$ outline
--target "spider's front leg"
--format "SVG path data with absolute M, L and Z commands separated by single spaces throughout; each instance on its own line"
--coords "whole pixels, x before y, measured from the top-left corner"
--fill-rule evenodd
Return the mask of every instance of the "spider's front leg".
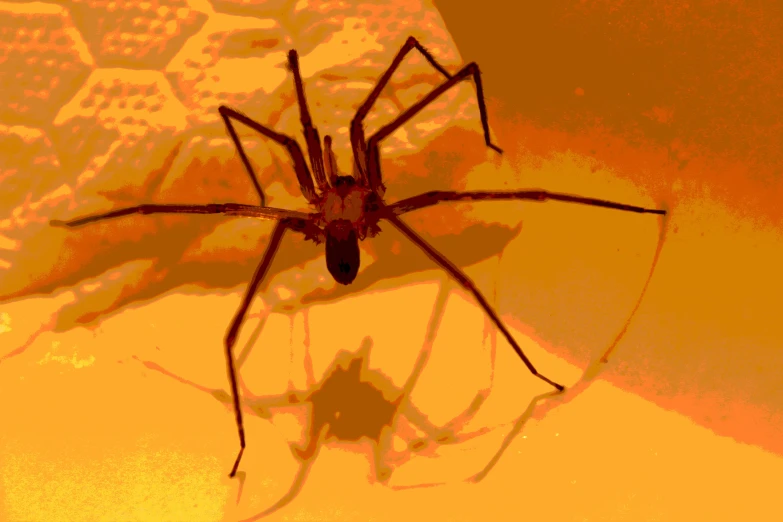
M 351 122 L 350 134 L 355 164 L 359 171 L 360 178 L 364 181 L 377 193 L 382 197 L 385 190 L 379 172 L 375 173 L 370 178 L 366 165 L 366 159 L 367 143 L 365 139 L 363 124 L 366 117 L 393 74 L 397 69 L 406 55 L 413 49 L 417 49 L 433 67 L 447 79 L 453 77 L 438 62 L 418 41 L 415 37 L 410 36 L 400 49 L 394 59 L 363 103 L 357 110 Z
M 366 162 L 367 176 L 370 181 L 375 180 L 375 186 L 381 187 L 380 195 L 382 196 L 382 186 L 379 145 L 380 141 L 394 132 L 427 106 L 447 91 L 462 81 L 473 79 L 476 89 L 479 109 L 486 145 L 502 155 L 502 150 L 491 142 L 487 113 L 478 65 L 474 62 L 467 65 L 446 81 L 401 114 L 393 121 L 379 129 L 367 142 L 367 153 Z
M 313 123 L 306 101 L 304 86 L 299 67 L 298 54 L 294 49 L 288 52 L 288 65 L 294 76 L 301 122 L 315 179 L 319 189 L 322 193 L 327 191 L 329 187 L 329 183 L 326 176 L 324 163 L 323 152 L 318 132 Z
M 258 192 L 263 206 L 265 205 L 265 197 L 232 122 L 234 120 L 242 123 L 286 148 L 293 163 L 294 169 L 303 195 L 310 204 L 316 205 L 319 201 L 315 185 L 301 149 L 297 142 L 293 138 L 275 131 L 259 123 L 245 115 L 235 110 L 225 106 L 220 106 L 219 111 L 244 165 Z M 288 52 L 288 66 L 294 76 L 294 81 L 300 113 L 300 120 L 302 124 L 309 156 L 315 179 L 321 192 L 325 192 L 329 187 L 324 168 L 323 155 L 317 130 L 313 124 L 306 101 L 303 82 L 299 67 L 298 54 L 294 49 Z

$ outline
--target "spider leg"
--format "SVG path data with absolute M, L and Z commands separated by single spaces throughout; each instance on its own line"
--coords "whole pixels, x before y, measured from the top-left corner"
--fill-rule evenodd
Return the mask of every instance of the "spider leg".
M 332 139 L 330 135 L 324 135 L 324 151 L 325 155 L 324 162 L 325 171 L 331 185 L 336 187 L 337 179 L 339 173 L 335 156 L 332 150 Z
M 325 172 L 320 138 L 317 130 L 313 125 L 312 121 L 306 101 L 303 82 L 301 76 L 297 52 L 294 49 L 288 52 L 288 58 L 289 66 L 293 73 L 294 77 L 298 103 L 300 111 L 300 120 L 302 124 L 311 164 L 318 187 L 321 192 L 325 192 L 329 187 Z
M 377 99 L 404 58 L 411 50 L 417 49 L 433 67 L 447 79 L 451 78 L 451 74 L 446 71 L 428 51 L 414 37 L 410 36 L 400 49 L 394 59 L 368 96 L 356 112 L 352 120 L 350 134 L 355 163 L 358 168 L 360 176 L 366 183 L 368 174 L 365 166 L 367 145 L 364 132 L 363 123 L 365 118 L 373 106 Z M 376 179 L 377 185 L 381 186 L 381 179 Z
M 76 227 L 95 222 L 136 214 L 223 214 L 233 216 L 253 217 L 272 220 L 287 219 L 298 223 L 300 228 L 308 225 L 309 214 L 301 212 L 275 208 L 231 203 L 221 204 L 193 205 L 165 204 L 147 204 L 115 210 L 109 212 L 87 216 L 69 221 L 55 220 L 50 221 L 50 226 L 66 227 Z
M 433 191 L 404 199 L 387 206 L 385 210 L 389 210 L 395 215 L 400 215 L 405 213 L 434 205 L 444 201 L 459 201 L 468 202 L 498 200 L 526 200 L 543 202 L 549 200 L 580 204 L 630 212 L 664 215 L 668 212 L 662 209 L 652 209 L 599 199 L 545 191 L 540 189 L 505 191 Z
M 318 447 L 323 442 L 322 438 L 314 438 L 304 450 L 298 449 L 296 455 L 303 455 L 299 469 L 292 484 L 284 495 L 273 505 L 261 513 L 245 520 L 257 520 L 279 509 L 293 500 L 301 489 L 317 454 Z M 223 389 L 212 389 L 188 380 L 173 373 L 155 362 L 143 360 L 134 354 L 133 358 L 145 367 L 181 383 L 206 393 L 224 404 L 231 404 L 232 400 Z M 266 418 L 258 411 L 290 406 L 291 402 L 289 392 L 280 395 L 267 397 L 259 397 L 247 402 L 244 407 L 249 408 L 261 417 Z M 244 472 L 237 472 L 236 476 L 241 480 L 237 498 L 237 504 L 241 497 L 244 484 Z M 257 330 L 263 329 L 263 324 L 257 326 Z
M 219 402 L 224 405 L 231 406 L 233 402 L 231 397 L 225 390 L 221 389 L 210 388 L 189 380 L 174 373 L 163 366 L 153 361 L 143 359 L 136 355 L 132 355 L 132 358 L 148 369 L 155 371 L 173 380 L 207 394 Z M 290 393 L 285 393 L 273 396 L 257 397 L 249 400 L 245 399 L 245 407 L 255 413 L 261 418 L 268 418 L 268 410 L 275 408 L 282 408 L 291 405 Z M 243 352 L 249 351 L 255 343 L 252 338 L 246 346 Z M 256 327 L 255 334 L 260 333 L 264 326 L 263 322 Z M 241 354 L 236 360 L 237 367 L 242 368 Z M 241 376 L 237 375 L 238 380 L 242 385 Z
M 407 198 L 386 207 L 383 211 L 396 216 L 415 210 L 431 206 L 443 201 L 455 201 L 526 200 L 544 202 L 549 200 L 580 204 L 630 212 L 655 214 L 663 216 L 664 221 L 651 267 L 641 293 L 628 319 L 609 347 L 600 358 L 601 363 L 608 363 L 608 358 L 624 335 L 631 321 L 640 306 L 648 287 L 657 264 L 666 237 L 668 211 L 664 209 L 652 209 L 599 199 L 545 191 L 534 188 L 534 190 L 506 191 L 434 191 Z M 585 374 L 586 379 L 593 377 L 597 371 L 597 366 L 592 365 Z
M 367 175 L 371 187 L 382 196 L 384 191 L 381 177 L 379 143 L 383 139 L 395 131 L 442 94 L 462 81 L 472 78 L 475 84 L 480 114 L 486 145 L 501 154 L 502 150 L 491 142 L 488 120 L 483 91 L 478 65 L 473 62 L 463 68 L 388 124 L 382 127 L 372 136 L 367 140 Z
M 229 475 L 230 479 L 234 477 L 246 445 L 242 413 L 241 409 L 237 378 L 233 353 L 233 347 L 247 311 L 276 254 L 285 232 L 290 225 L 287 220 L 279 220 L 275 226 L 263 256 L 262 260 L 258 266 L 246 291 L 242 302 L 232 321 L 225 338 L 225 351 L 227 367 L 231 386 L 231 390 L 236 421 L 240 443 L 240 449 Z
M 532 374 L 560 391 L 564 390 L 564 387 L 538 372 L 484 296 L 469 277 L 460 269 L 434 248 L 403 222 L 393 213 L 382 217 L 393 225 L 422 250 L 465 289 L 471 293 L 484 311 L 492 320 L 496 326 L 502 333 L 517 354 Z
M 265 207 L 265 197 L 258 182 L 254 171 L 244 150 L 238 135 L 233 125 L 232 120 L 240 122 L 266 137 L 285 147 L 292 159 L 294 168 L 303 196 L 313 205 L 317 200 L 317 196 L 311 175 L 306 163 L 300 146 L 293 138 L 270 129 L 247 116 L 234 109 L 221 105 L 218 110 L 237 149 L 246 170 L 252 179 L 261 198 L 261 204 Z

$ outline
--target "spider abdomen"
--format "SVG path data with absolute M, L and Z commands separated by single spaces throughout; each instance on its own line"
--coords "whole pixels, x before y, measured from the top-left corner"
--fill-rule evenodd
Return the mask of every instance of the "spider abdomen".
M 358 272 L 360 265 L 359 239 L 352 221 L 345 219 L 338 219 L 328 223 L 324 230 L 326 238 L 326 244 L 325 248 L 327 268 L 334 279 L 340 284 L 347 285 L 353 282 Z

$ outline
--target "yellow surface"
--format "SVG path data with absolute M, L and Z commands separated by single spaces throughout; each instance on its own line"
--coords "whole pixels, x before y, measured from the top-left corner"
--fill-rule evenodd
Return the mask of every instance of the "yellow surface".
M 113 364 L 119 353 L 136 353 L 141 358 L 165 360 L 180 377 L 226 390 L 225 375 L 220 351 L 205 346 L 218 346 L 222 329 L 210 326 L 229 316 L 239 295 L 197 298 L 173 295 L 103 322 L 96 335 L 83 330 L 56 336 L 43 334 L 33 348 L 3 367 L 3 392 L 15 400 L 3 402 L 2 418 L 13 419 L 2 432 L 4 517 L 9 520 L 233 520 L 239 483 L 226 477 L 237 446 L 232 414 L 211 397 L 124 356 L 122 365 Z M 774 478 L 783 470 L 783 458 L 717 434 L 677 414 L 600 380 L 565 404 L 529 420 L 484 480 L 476 484 L 459 483 L 488 464 L 509 427 L 503 427 L 454 449 L 445 445 L 436 457 L 417 456 L 394 472 L 392 484 L 404 485 L 446 481 L 447 486 L 398 490 L 371 483 L 367 445 L 327 444 L 320 452 L 298 496 L 268 520 L 399 520 L 403 518 L 447 520 L 517 520 L 521 512 L 531 517 L 558 520 L 694 520 L 767 519 L 779 509 Z M 437 289 L 433 284 L 412 286 L 350 300 L 311 311 L 313 365 L 317 377 L 339 346 L 358 345 L 365 329 L 378 335 L 372 351 L 388 374 L 405 377 L 405 366 L 411 364 Z M 482 319 L 475 309 L 460 298 L 452 298 L 416 399 L 434 418 L 459 414 L 488 377 L 488 350 L 481 348 Z M 285 436 L 295 440 L 300 417 L 278 419 L 275 427 L 248 414 L 249 447 L 241 468 L 247 475 L 238 515 L 247 517 L 274 504 L 290 486 L 298 465 L 286 448 Z M 480 423 L 512 419 L 523 412 L 533 394 L 547 391 L 531 380 L 505 344 L 499 342 L 493 391 Z M 284 379 L 261 379 L 262 375 L 295 376 L 302 370 L 287 363 L 288 322 L 279 317 L 269 321 L 261 339 L 273 347 L 246 360 L 243 377 L 262 383 L 252 391 L 264 395 L 285 390 Z M 404 334 L 375 320 L 364 328 L 348 326 L 336 341 L 329 333 L 327 318 L 354 314 L 389 302 L 408 303 L 400 318 L 410 322 Z M 580 372 L 543 352 L 529 341 L 522 345 L 546 373 L 574 381 Z M 204 326 L 202 331 L 164 322 L 173 309 Z M 154 337 L 157 347 L 138 347 Z M 448 388 L 456 398 L 445 397 Z
M 438 427 L 460 418 L 478 395 L 492 390 L 474 418 L 449 435 L 483 434 L 456 444 L 419 434 L 404 407 L 393 411 L 396 422 L 381 454 L 392 475 L 387 485 L 375 481 L 372 443 L 317 439 L 307 404 L 274 410 L 268 419 L 246 410 L 248 445 L 237 481 L 226 478 L 238 448 L 221 343 L 271 227 L 242 220 L 138 219 L 76 232 L 49 229 L 46 222 L 147 201 L 183 202 L 253 201 L 254 195 L 216 116 L 216 104 L 227 102 L 292 135 L 299 125 L 281 52 L 297 46 L 317 126 L 333 134 L 341 168 L 350 169 L 345 127 L 355 106 L 407 35 L 415 34 L 454 70 L 463 62 L 434 7 L 407 3 L 245 4 L 227 1 L 206 2 L 21 4 L 0 2 L 6 60 L 0 66 L 5 82 L 0 114 L 0 426 L 0 521 L 214 521 L 251 518 L 288 499 L 264 520 L 379 521 L 419 520 L 688 521 L 782 520 L 778 491 L 783 470 L 782 328 L 779 319 L 783 258 L 779 181 L 780 129 L 762 116 L 775 116 L 777 106 L 755 91 L 725 92 L 747 73 L 771 92 L 782 92 L 780 56 L 764 43 L 781 23 L 779 14 L 737 9 L 734 28 L 713 5 L 648 12 L 610 3 L 562 6 L 563 16 L 541 17 L 539 38 L 563 29 L 563 19 L 577 28 L 619 26 L 618 50 L 671 37 L 663 61 L 647 60 L 649 77 L 668 87 L 669 64 L 689 53 L 706 53 L 700 41 L 721 44 L 726 26 L 744 36 L 717 64 L 704 54 L 704 83 L 693 78 L 644 105 L 619 105 L 606 85 L 624 85 L 623 67 L 598 71 L 603 83 L 568 83 L 557 71 L 537 77 L 521 66 L 494 81 L 506 85 L 515 74 L 526 74 L 530 107 L 514 115 L 508 99 L 494 100 L 491 125 L 505 158 L 484 153 L 471 89 L 466 87 L 407 129 L 390 137 L 384 167 L 391 200 L 433 189 L 538 187 L 652 206 L 666 204 L 671 212 L 664 249 L 644 301 L 609 362 L 588 382 L 579 379 L 620 331 L 644 284 L 660 229 L 658 219 L 555 204 L 456 205 L 412 214 L 405 220 L 456 259 L 474 259 L 465 268 L 498 307 L 538 370 L 572 388 L 565 395 L 530 405 L 548 387 L 532 377 L 469 299 L 423 261 L 400 270 L 415 253 L 391 227 L 364 246 L 358 296 L 332 295 L 323 260 L 297 241 L 282 249 L 269 285 L 255 303 L 237 344 L 246 401 L 316 388 L 335 365 L 363 355 L 362 377 L 392 397 L 400 391 L 427 345 L 429 323 L 442 289 L 449 297 L 411 403 Z M 302 203 L 284 156 L 249 137 L 248 146 L 272 205 L 293 208 Z M 387 118 L 438 82 L 419 59 L 378 104 L 377 118 Z M 318 411 L 347 413 L 367 389 L 351 378 Z M 608 30 L 596 29 L 581 41 L 562 40 L 588 54 Z M 312 468 L 298 481 L 301 464 L 291 446 L 313 450 Z M 376 425 L 369 417 L 356 422 L 359 433 Z M 548 120 L 554 107 L 574 120 Z M 261 330 L 261 312 L 268 306 L 273 311 Z

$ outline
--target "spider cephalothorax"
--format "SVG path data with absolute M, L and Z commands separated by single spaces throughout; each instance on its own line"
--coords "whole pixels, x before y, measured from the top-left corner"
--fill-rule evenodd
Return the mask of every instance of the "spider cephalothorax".
M 320 209 L 318 225 L 323 231 L 325 239 L 325 254 L 327 267 L 334 280 L 346 286 L 354 281 L 360 267 L 359 241 L 375 236 L 378 230 L 376 213 L 372 209 L 377 209 L 377 196 L 368 188 L 358 184 L 353 176 L 332 176 L 333 184 L 319 198 L 318 205 Z M 333 158 L 331 150 L 327 148 L 327 161 Z
M 240 443 L 240 450 L 229 476 L 235 475 L 245 447 L 245 438 L 233 351 L 238 333 L 252 301 L 267 273 L 286 231 L 298 232 L 316 243 L 325 242 L 327 267 L 336 282 L 348 285 L 357 277 L 360 259 L 358 242 L 379 233 L 378 220 L 385 220 L 396 228 L 471 294 L 497 327 L 531 373 L 559 390 L 565 388 L 538 372 L 487 300 L 468 276 L 400 219 L 400 215 L 443 202 L 456 201 L 520 200 L 543 202 L 551 200 L 631 212 L 665 215 L 666 210 L 652 209 L 604 200 L 536 189 L 508 191 L 438 191 L 421 194 L 387 205 L 382 201 L 385 190 L 381 173 L 380 142 L 407 122 L 438 97 L 462 81 L 472 80 L 475 85 L 485 144 L 499 153 L 503 152 L 491 141 L 479 69 L 476 63 L 470 63 L 452 75 L 413 37 L 409 37 L 383 75 L 360 106 L 351 122 L 350 135 L 354 161 L 354 176 L 339 175 L 329 136 L 324 136 L 324 149 L 308 109 L 296 51 L 288 52 L 288 68 L 293 74 L 302 127 L 310 163 L 309 167 L 298 143 L 292 138 L 274 130 L 229 107 L 219 106 L 219 112 L 261 201 L 259 206 L 233 203 L 201 205 L 176 205 L 146 204 L 64 222 L 53 220 L 52 224 L 74 227 L 106 219 L 135 214 L 168 213 L 221 214 L 269 219 L 276 223 L 261 261 L 249 285 L 240 307 L 229 326 L 225 339 L 225 352 Z M 315 211 L 305 212 L 267 207 L 263 191 L 232 123 L 240 122 L 287 149 L 303 195 Z M 405 56 L 414 48 L 446 79 L 439 85 L 366 140 L 362 123 Z M 647 282 L 649 282 L 663 243 L 662 233 Z

